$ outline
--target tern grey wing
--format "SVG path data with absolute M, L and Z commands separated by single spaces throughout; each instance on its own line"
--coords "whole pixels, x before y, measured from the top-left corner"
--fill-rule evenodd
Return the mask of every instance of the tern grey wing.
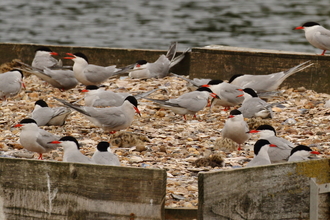
M 93 154 L 92 158 L 92 162 L 98 164 L 103 164 L 107 165 L 120 166 L 120 162 L 118 158 L 115 154 L 108 152 L 101 152 L 97 151 Z
M 52 109 L 48 107 L 42 107 L 44 108 L 40 108 L 33 111 L 30 117 L 36 121 L 38 126 L 43 126 L 47 125 L 47 124 L 51 119 L 52 118 L 54 113 Z
M 75 88 L 78 83 L 78 82 L 74 75 L 74 72 L 71 70 L 66 69 L 52 70 L 48 68 L 45 68 L 44 70 L 45 74 L 51 77 L 51 79 L 53 79 L 54 80 L 50 81 L 45 80 L 55 87 L 58 88 L 67 90 L 68 89 Z M 55 83 L 53 82 L 52 81 L 55 81 Z M 59 87 L 58 85 L 59 83 Z
M 170 65 L 171 61 L 164 55 L 162 55 L 153 63 L 149 63 L 148 67 L 147 67 L 150 73 L 150 76 L 153 77 L 158 78 L 162 78 L 168 75 L 169 73 Z
M 17 95 L 20 91 L 22 86 L 21 79 L 21 75 L 20 73 L 16 74 L 15 72 L 5 72 L 7 73 L 0 74 L 0 98 L 2 98 Z
M 85 107 L 86 112 L 88 112 L 90 116 L 88 117 L 92 122 L 101 127 L 107 128 L 110 129 L 126 124 L 127 120 L 126 116 L 123 112 L 120 107 L 102 108 Z
M 84 70 L 84 74 L 87 80 L 93 83 L 98 84 L 102 83 L 103 82 L 113 75 L 114 75 L 115 71 L 117 70 L 115 65 L 111 66 L 105 67 L 89 64 Z
M 36 142 L 43 147 L 47 151 L 53 150 L 57 148 L 57 145 L 53 144 L 49 144 L 49 142 L 50 142 L 61 139 L 60 138 L 60 137 L 54 135 L 42 129 L 39 129 L 39 135 L 37 137 Z

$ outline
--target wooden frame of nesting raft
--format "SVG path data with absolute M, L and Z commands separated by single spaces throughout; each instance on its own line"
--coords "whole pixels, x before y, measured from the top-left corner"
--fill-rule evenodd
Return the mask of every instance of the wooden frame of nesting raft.
M 54 219 L 58 220 L 69 219 L 89 219 L 93 220 L 102 219 L 114 219 L 118 220 L 125 219 L 143 220 L 162 219 L 165 217 L 164 206 L 166 190 L 166 170 L 154 169 L 133 168 L 98 165 L 30 160 L 5 158 L 0 158 L 0 219 Z
M 313 160 L 304 162 L 279 164 L 266 166 L 255 167 L 216 172 L 200 173 L 198 177 L 199 196 L 198 219 L 212 220 L 233 219 L 237 220 L 244 219 L 309 219 L 310 207 L 310 179 L 315 178 L 318 184 L 330 183 L 330 159 L 323 160 Z M 330 214 L 329 210 L 330 204 L 330 195 L 329 194 L 319 194 L 319 204 L 318 211 L 319 219 L 330 219 Z

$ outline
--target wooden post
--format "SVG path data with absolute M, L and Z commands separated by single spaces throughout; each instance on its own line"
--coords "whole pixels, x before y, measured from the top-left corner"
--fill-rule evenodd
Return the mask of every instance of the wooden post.
M 166 188 L 166 171 L 158 169 L 146 169 L 72 163 L 0 158 L 0 219 L 18 219 L 22 220 L 29 219 L 88 219 L 95 220 L 99 219 L 138 220 L 164 219 L 165 216 L 164 207 Z
M 198 220 L 215 220 L 233 219 L 237 220 L 244 219 L 309 219 L 310 199 L 310 178 L 316 178 L 318 184 L 328 183 L 330 179 L 330 159 L 315 160 L 304 162 L 279 164 L 266 166 L 255 167 L 224 171 L 200 173 L 198 178 L 199 184 L 199 197 Z M 323 194 L 318 197 L 324 202 L 319 204 L 319 219 L 330 219 L 329 211 L 330 203 L 329 194 Z

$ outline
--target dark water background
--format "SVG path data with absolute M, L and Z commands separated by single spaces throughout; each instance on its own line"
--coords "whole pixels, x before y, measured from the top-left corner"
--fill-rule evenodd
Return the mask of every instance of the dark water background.
M 178 41 L 180 50 L 190 47 L 204 46 L 214 44 L 243 47 L 284 50 L 289 51 L 320 53 L 321 51 L 308 44 L 302 31 L 291 29 L 307 21 L 313 21 L 317 22 L 330 29 L 330 2 L 325 0 L 314 1 L 310 0 L 301 0 L 297 1 L 283 0 L 224 0 L 220 1 L 204 0 L 189 1 L 185 0 L 164 0 L 160 1 L 136 0 L 95 0 L 91 1 L 83 0 L 70 0 L 66 1 L 54 0 L 0 0 L 0 42 L 51 44 L 58 45 L 92 46 L 103 47 L 154 49 L 167 49 L 170 41 Z

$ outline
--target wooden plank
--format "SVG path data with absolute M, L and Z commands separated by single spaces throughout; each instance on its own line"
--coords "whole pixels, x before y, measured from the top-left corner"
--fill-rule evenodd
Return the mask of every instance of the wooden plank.
M 58 59 L 65 57 L 67 53 L 83 52 L 88 58 L 91 64 L 106 66 L 111 65 L 116 65 L 120 67 L 135 63 L 138 60 L 144 59 L 150 62 L 156 61 L 161 54 L 165 54 L 167 48 L 163 48 L 166 50 L 153 50 L 131 49 L 110 48 L 92 47 L 82 47 L 62 46 L 50 45 L 28 44 L 0 43 L 0 51 L 3 51 L 0 54 L 0 62 L 3 63 L 12 61 L 14 59 L 19 59 L 27 64 L 31 64 L 34 56 L 36 49 L 42 46 L 47 46 L 52 50 L 59 53 Z M 171 69 L 172 72 L 180 74 L 189 75 L 189 62 L 190 64 L 189 52 L 186 57 L 177 65 Z M 69 60 L 62 59 L 64 65 L 73 65 L 73 61 Z M 178 52 L 177 55 L 178 55 L 182 52 Z
M 0 158 L 0 219 L 18 219 L 22 220 L 31 219 L 89 219 L 93 220 L 102 219 L 126 219 L 124 220 L 132 219 L 136 220 L 143 219 L 165 219 L 164 207 L 166 188 L 166 171 L 158 169 L 150 169 L 119 167 L 99 165 L 31 160 Z
M 200 173 L 198 178 L 199 190 L 198 220 L 204 219 L 211 220 L 233 219 L 237 220 L 244 219 L 309 219 L 310 189 L 310 178 L 315 177 L 318 184 L 328 183 L 330 179 L 330 159 L 303 162 L 279 164 L 275 165 L 263 166 L 216 172 Z M 330 206 L 330 201 L 329 194 L 322 194 L 319 210 L 319 219 L 330 219 L 330 214 L 328 209 Z
M 232 75 L 237 74 L 267 74 L 274 73 L 286 70 L 299 64 L 306 61 L 311 60 L 314 64 L 313 66 L 291 76 L 281 85 L 284 86 L 289 86 L 295 88 L 303 86 L 308 89 L 312 89 L 318 92 L 330 93 L 330 77 L 328 73 L 330 72 L 330 67 L 328 64 L 330 60 L 330 56 L 321 56 L 309 53 L 300 53 L 271 50 L 263 50 L 248 48 L 241 48 L 221 46 L 214 46 L 216 47 L 202 48 L 192 48 L 192 51 L 190 59 L 190 78 L 207 78 L 229 80 Z
M 197 219 L 197 209 L 193 208 L 165 208 L 165 220 L 192 220 Z

